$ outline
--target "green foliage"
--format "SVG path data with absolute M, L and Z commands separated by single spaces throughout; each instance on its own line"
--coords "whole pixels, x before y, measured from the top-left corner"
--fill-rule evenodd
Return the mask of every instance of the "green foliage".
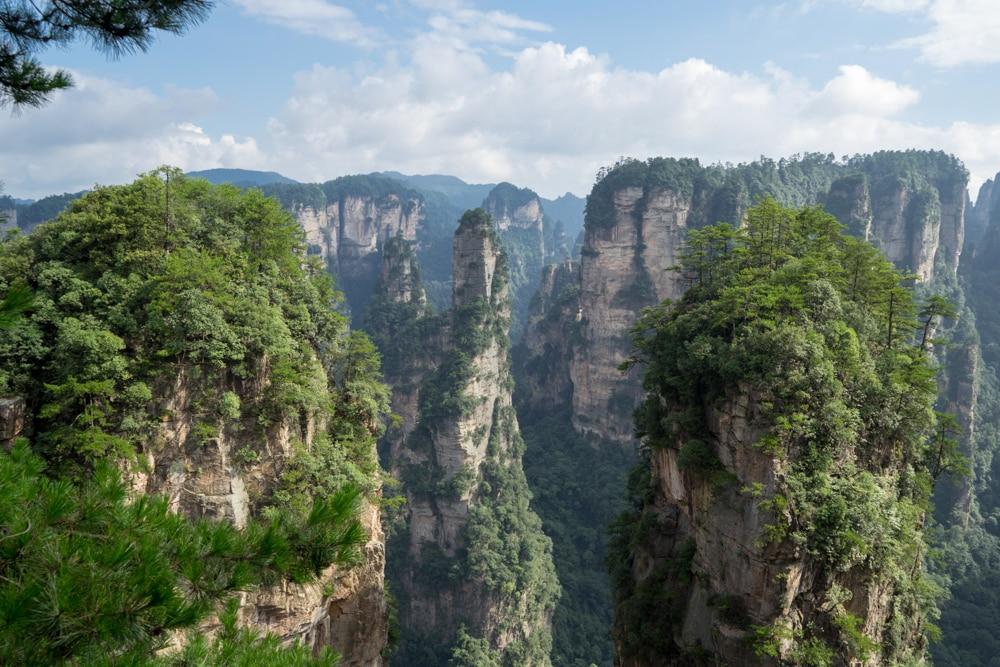
M 500 654 L 491 648 L 487 640 L 470 636 L 464 625 L 459 631 L 458 636 L 452 649 L 451 658 L 448 662 L 448 667 L 504 667 Z
M 525 472 L 534 497 L 531 506 L 541 516 L 543 529 L 553 542 L 553 558 L 562 592 L 553 617 L 553 645 L 551 657 L 554 667 L 589 667 L 593 665 L 610 666 L 613 662 L 613 647 L 610 634 L 613 605 L 605 564 L 608 538 L 606 527 L 625 509 L 620 490 L 625 486 L 628 471 L 634 463 L 634 455 L 615 444 L 580 436 L 573 430 L 568 410 L 535 415 L 518 410 L 526 446 L 524 460 Z
M 108 455 L 127 456 L 150 445 L 157 425 L 149 390 L 185 374 L 199 393 L 192 400 L 201 441 L 217 437 L 224 428 L 240 430 L 242 439 L 263 438 L 265 425 L 290 415 L 309 415 L 326 426 L 337 445 L 351 452 L 340 457 L 355 460 L 371 445 L 387 403 L 387 391 L 379 382 L 376 350 L 361 335 L 348 333 L 346 319 L 334 310 L 340 300 L 323 268 L 305 258 L 300 228 L 276 203 L 254 190 L 245 192 L 161 170 L 126 186 L 97 189 L 32 234 L 0 245 L 0 285 L 24 280 L 35 293 L 33 310 L 0 341 L 0 391 L 22 394 L 41 408 L 36 417 L 37 445 L 50 459 L 82 465 Z M 264 372 L 269 379 L 261 392 L 236 391 Z
M 153 3 L 142 0 L 121 0 L 111 3 L 95 0 L 66 0 L 57 2 L 17 2 L 4 4 L 0 37 L 0 105 L 40 106 L 47 102 L 51 92 L 72 87 L 72 77 L 64 70 L 47 70 L 35 57 L 35 53 L 50 46 L 68 46 L 79 37 L 85 37 L 95 48 L 113 55 L 144 51 L 149 47 L 157 30 L 177 34 L 206 18 L 212 6 L 210 0 L 170 0 Z
M 25 450 L 0 465 L 23 468 L 3 492 L 5 592 L 0 591 L 0 609 L 6 609 L 3 645 L 13 664 L 95 660 L 120 655 L 125 665 L 150 660 L 174 630 L 195 628 L 232 593 L 281 580 L 306 581 L 330 565 L 353 566 L 367 537 L 356 519 L 362 496 L 372 497 L 380 479 L 373 446 L 389 402 L 374 346 L 336 311 L 340 299 L 323 267 L 307 257 L 296 221 L 258 191 L 216 186 L 164 168 L 125 186 L 95 189 L 54 220 L 0 246 L 0 290 L 23 283 L 33 292 L 33 306 L 0 337 L 0 392 L 22 395 L 31 409 L 37 458 Z M 194 521 L 168 511 L 167 501 L 150 495 L 129 499 L 113 471 L 140 467 L 165 444 L 160 421 L 173 415 L 192 424 L 184 452 L 228 440 L 236 467 L 278 463 L 279 483 L 250 502 L 264 514 L 241 532 L 222 522 Z M 171 664 L 205 664 L 218 659 L 230 664 L 311 664 L 307 650 L 281 647 L 276 639 L 226 627 L 216 639 L 195 638 L 183 652 L 161 657 Z M 275 457 L 266 444 L 279 424 L 287 425 L 296 444 L 292 458 Z M 184 395 L 179 415 L 165 414 L 163 398 Z M 313 447 L 300 444 L 310 434 Z
M 742 228 L 721 225 L 692 231 L 680 268 L 693 284 L 680 301 L 647 310 L 636 327 L 636 361 L 644 362 L 647 398 L 636 414 L 637 429 L 651 448 L 675 448 L 681 471 L 707 482 L 722 468 L 703 412 L 751 392 L 758 397 L 764 434 L 758 449 L 779 461 L 784 471 L 775 496 L 758 502 L 774 517 L 761 542 L 786 541 L 815 559 L 829 573 L 856 571 L 892 580 L 895 609 L 908 627 L 917 628 L 937 611 L 922 590 L 923 525 L 929 506 L 937 452 L 947 447 L 933 437 L 944 423 L 933 410 L 936 372 L 918 328 L 917 306 L 907 279 L 867 244 L 843 234 L 837 220 L 816 208 L 786 209 L 767 198 L 749 210 Z M 626 558 L 643 544 L 641 508 L 617 528 L 621 547 L 618 558 Z M 798 641 L 799 660 L 816 665 L 830 664 L 829 648 L 817 638 Z M 638 597 L 626 572 L 618 578 L 620 608 L 632 605 Z M 842 620 L 840 631 L 856 653 L 868 649 L 851 630 L 857 628 Z M 882 645 L 882 660 L 906 656 L 913 646 Z M 944 304 L 936 304 L 923 317 L 948 317 Z
M 99 462 L 92 478 L 80 483 L 45 476 L 45 463 L 22 441 L 9 453 L 0 453 L 0 526 L 5 537 L 0 544 L 0 659 L 6 664 L 87 664 L 117 655 L 119 665 L 146 660 L 168 644 L 170 631 L 195 628 L 230 594 L 283 578 L 302 583 L 315 578 L 330 562 L 347 566 L 358 561 L 365 534 L 355 517 L 362 493 L 349 486 L 300 515 L 275 513 L 240 530 L 224 522 L 193 521 L 170 511 L 167 499 L 151 495 L 131 499 L 113 464 Z M 233 636 L 228 628 L 211 649 L 203 641 L 189 648 L 193 656 L 204 650 L 222 656 L 235 649 L 245 655 L 255 643 L 277 656 L 285 654 L 272 639 Z M 292 649 L 301 659 L 287 664 L 306 664 L 300 649 Z
M 30 308 L 33 302 L 32 294 L 30 290 L 26 285 L 16 284 L 9 288 L 0 303 L 0 330 L 9 329 L 21 318 L 22 314 Z
M 453 474 L 437 464 L 432 450 L 434 438 L 446 433 L 484 399 L 468 393 L 469 385 L 477 379 L 477 360 L 492 348 L 505 357 L 509 346 L 506 292 L 507 265 L 501 252 L 488 299 L 479 293 L 456 293 L 459 306 L 443 316 L 422 318 L 431 338 L 449 336 L 444 353 L 409 349 L 400 359 L 402 371 L 411 363 L 424 370 L 427 355 L 436 366 L 424 375 L 420 391 L 418 423 L 404 445 L 408 451 L 419 454 L 418 462 L 402 466 L 404 488 L 409 498 L 436 503 L 468 502 L 468 520 L 453 553 L 446 552 L 435 540 L 421 543 L 418 563 L 392 568 L 403 583 L 400 589 L 432 600 L 449 591 L 460 600 L 468 599 L 470 585 L 482 589 L 492 604 L 503 610 L 492 632 L 518 637 L 501 651 L 489 649 L 490 637 L 482 636 L 487 628 L 467 628 L 466 635 L 423 637 L 413 632 L 410 614 L 414 613 L 407 595 L 399 598 L 403 637 L 393 663 L 403 665 L 438 665 L 451 658 L 457 664 L 488 664 L 476 660 L 497 660 L 505 666 L 544 664 L 551 650 L 551 637 L 543 621 L 551 615 L 560 593 L 552 561 L 551 544 L 530 504 L 531 496 L 521 463 L 524 450 L 513 409 L 496 400 L 490 421 L 470 435 L 478 448 L 485 444 L 486 458 L 476 468 L 466 467 Z M 457 234 L 484 235 L 499 249 L 500 243 L 488 214 L 478 208 L 463 215 Z M 390 563 L 411 562 L 408 533 L 395 536 L 390 546 Z M 505 359 L 498 380 L 507 391 L 513 389 Z M 451 646 L 455 651 L 446 657 L 439 648 Z M 383 312 L 381 322 L 390 321 Z
M 251 628 L 238 626 L 238 600 L 232 598 L 219 616 L 220 629 L 209 639 L 203 634 L 191 633 L 183 649 L 158 656 L 151 664 L 164 667 L 188 667 L 196 665 L 224 665 L 236 667 L 269 667 L 275 665 L 286 667 L 337 667 L 340 658 L 328 647 L 324 647 L 315 657 L 310 647 L 297 642 L 287 645 L 276 635 L 263 635 Z

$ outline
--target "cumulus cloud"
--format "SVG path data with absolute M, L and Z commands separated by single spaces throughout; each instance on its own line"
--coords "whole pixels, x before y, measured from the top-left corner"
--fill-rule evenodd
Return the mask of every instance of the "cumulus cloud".
M 379 31 L 362 23 L 349 8 L 324 0 L 234 0 L 235 4 L 251 15 L 271 23 L 306 34 L 316 36 L 333 41 L 353 44 L 362 47 L 373 47 L 384 41 L 384 35 Z
M 839 75 L 826 84 L 817 99 L 817 104 L 824 113 L 834 112 L 844 114 L 863 114 L 879 116 L 889 116 L 894 115 L 916 103 L 920 96 L 918 91 L 911 87 L 877 77 L 860 65 L 849 65 L 839 67 Z
M 18 166 L 2 174 L 6 191 L 17 196 L 36 197 L 63 191 L 74 191 L 90 187 L 96 183 L 115 183 L 128 181 L 138 173 L 166 164 L 195 169 L 223 166 L 258 166 L 263 164 L 261 152 L 253 138 L 240 139 L 230 135 L 212 137 L 191 121 L 212 109 L 218 103 L 215 93 L 209 89 L 189 90 L 168 87 L 161 96 L 146 89 L 127 86 L 110 80 L 74 72 L 75 88 L 55 94 L 50 105 L 18 114 L 0 114 L 0 163 Z
M 777 157 L 805 151 L 832 152 L 839 155 L 889 148 L 937 148 L 954 151 L 968 162 L 976 178 L 981 180 L 1000 165 L 1000 126 L 959 123 L 939 127 L 907 121 L 902 114 L 920 99 L 916 89 L 879 77 L 859 65 L 842 66 L 835 76 L 818 87 L 770 64 L 762 75 L 728 71 L 699 59 L 689 59 L 655 72 L 624 68 L 584 48 L 570 49 L 552 42 L 522 49 L 506 68 L 492 69 L 477 55 L 429 38 L 415 45 L 413 58 L 405 63 L 394 62 L 361 75 L 347 69 L 318 66 L 297 76 L 294 92 L 282 112 L 270 121 L 274 164 L 302 179 L 321 179 L 344 173 L 388 169 L 419 173 L 448 172 L 476 181 L 511 180 L 553 195 L 569 190 L 586 193 L 597 169 L 621 155 L 646 156 L 660 155 L 695 156 L 710 162 L 752 160 L 763 154 Z
M 940 67 L 950 67 L 973 63 L 1000 63 L 1000 12 L 997 0 L 861 0 L 861 5 L 868 8 L 888 12 L 919 12 L 930 24 L 930 28 L 926 33 L 899 41 L 895 46 L 918 49 L 922 60 Z

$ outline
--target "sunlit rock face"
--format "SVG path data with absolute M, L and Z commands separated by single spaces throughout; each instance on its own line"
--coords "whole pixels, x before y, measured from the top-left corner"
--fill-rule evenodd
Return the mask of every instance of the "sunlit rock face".
M 390 568 L 398 589 L 402 638 L 398 665 L 417 658 L 418 646 L 428 647 L 444 665 L 461 629 L 487 646 L 496 657 L 514 651 L 526 665 L 547 665 L 555 582 L 547 539 L 542 535 L 537 517 L 527 509 L 528 492 L 521 467 L 523 446 L 513 405 L 509 345 L 510 302 L 507 262 L 495 225 L 482 211 L 465 215 L 455 234 L 452 261 L 453 286 L 451 310 L 438 316 L 428 314 L 422 291 L 413 279 L 412 253 L 390 247 L 371 312 L 374 339 L 382 344 L 387 361 L 386 378 L 393 390 L 393 409 L 400 417 L 384 439 L 383 450 L 388 466 L 402 480 L 407 499 L 406 527 L 390 554 Z M 526 582 L 501 584 L 474 557 L 487 546 L 487 533 L 495 528 L 502 505 L 517 496 L 522 517 L 506 528 L 503 539 L 516 543 L 535 541 L 544 548 L 536 555 L 514 557 L 530 559 L 519 566 L 549 573 L 542 590 Z
M 631 162 L 609 171 L 596 185 L 589 198 L 584 241 L 578 268 L 577 310 L 559 304 L 565 314 L 538 313 L 528 327 L 552 329 L 551 318 L 575 319 L 577 336 L 565 339 L 559 355 L 566 370 L 545 369 L 545 375 L 568 375 L 574 428 L 632 447 L 632 413 L 640 393 L 638 371 L 623 375 L 618 366 L 628 357 L 631 330 L 643 308 L 681 295 L 687 287 L 686 278 L 673 270 L 683 250 L 684 237 L 690 229 L 722 221 L 739 224 L 746 210 L 758 198 L 770 194 L 783 204 L 798 206 L 820 204 L 837 217 L 851 233 L 877 244 L 898 267 L 916 274 L 925 283 L 956 275 L 964 245 L 967 173 L 957 160 L 939 153 L 904 152 L 861 156 L 843 164 L 823 156 L 807 156 L 799 160 L 766 161 L 732 167 L 704 166 L 694 160 L 653 159 L 647 163 Z M 527 331 L 525 340 L 545 337 L 542 333 Z M 530 373 L 525 382 L 543 385 L 542 377 L 532 381 Z

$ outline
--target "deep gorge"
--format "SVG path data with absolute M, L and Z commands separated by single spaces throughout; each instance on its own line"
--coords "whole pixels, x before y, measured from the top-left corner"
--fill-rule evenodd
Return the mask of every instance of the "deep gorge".
M 435 189 L 434 183 L 390 174 L 345 177 L 321 184 L 263 184 L 305 234 L 301 249 L 261 194 L 179 178 L 174 238 L 159 238 L 163 184 L 156 177 L 88 194 L 49 224 L 18 217 L 28 234 L 5 245 L 0 272 L 9 287 L 27 269 L 29 286 L 45 300 L 0 348 L 5 389 L 4 442 L 24 432 L 58 450 L 74 408 L 41 410 L 54 400 L 29 380 L 33 373 L 69 385 L 107 367 L 106 348 L 128 370 L 102 430 L 140 444 L 147 461 L 132 484 L 141 493 L 164 493 L 181 513 L 245 524 L 278 501 L 301 512 L 314 492 L 350 478 L 365 489 L 363 564 L 299 588 L 265 587 L 242 601 L 241 618 L 252 626 L 339 650 L 346 665 L 477 665 L 919 664 L 926 649 L 938 665 L 987 665 L 997 649 L 989 619 L 1000 607 L 991 582 L 1000 581 L 995 451 L 1000 443 L 995 268 L 1000 252 L 1000 201 L 991 180 L 971 204 L 966 170 L 955 158 L 938 152 L 904 151 L 837 159 L 819 154 L 733 166 L 704 165 L 692 159 L 625 160 L 601 172 L 586 202 L 551 202 L 512 184 Z M 947 296 L 957 311 L 932 323 L 935 408 L 956 417 L 959 448 L 969 460 L 969 475 L 942 475 L 924 529 L 931 551 L 917 556 L 920 586 L 951 589 L 938 618 L 896 624 L 919 594 L 892 588 L 867 554 L 876 544 L 864 535 L 843 560 L 817 557 L 808 530 L 769 549 L 757 541 L 782 508 L 774 498 L 805 445 L 788 445 L 784 463 L 753 445 L 776 423 L 762 387 L 732 383 L 698 389 L 706 404 L 657 401 L 676 388 L 677 368 L 654 382 L 639 363 L 622 372 L 642 309 L 694 298 L 708 281 L 681 270 L 690 233 L 725 221 L 737 226 L 764 196 L 792 209 L 820 205 L 852 236 L 881 251 L 897 270 L 914 274 L 917 305 L 933 295 Z M 290 276 L 297 252 L 310 274 L 271 283 L 272 269 L 252 263 L 239 278 L 212 263 L 218 256 L 246 260 L 272 241 L 239 231 L 263 215 L 286 236 L 275 263 Z M 175 286 L 148 303 L 148 321 L 130 322 L 103 294 L 146 305 L 129 258 L 144 244 L 160 249 L 163 269 L 148 284 Z M 222 293 L 261 298 L 236 282 L 271 289 L 268 326 L 279 332 L 244 350 L 234 342 L 255 326 Z M 51 378 L 54 356 L 32 342 L 72 336 L 96 360 L 64 377 Z M 168 299 L 187 295 L 212 304 L 199 334 L 163 318 Z M 324 291 L 302 297 L 315 272 L 332 275 L 345 298 L 333 323 L 320 314 Z M 650 446 L 658 421 L 695 407 L 701 428 Z M 908 479 L 909 457 L 865 460 L 858 465 L 882 480 Z M 838 292 L 804 310 L 807 320 L 849 298 Z M 861 451 L 870 429 L 844 435 L 842 451 Z M 136 208 L 124 219 L 108 214 L 117 196 Z M 140 218 L 144 236 L 126 239 L 117 228 Z M 381 466 L 397 481 L 386 487 L 374 464 L 377 438 Z M 846 350 L 828 342 L 832 368 L 840 368 Z M 646 446 L 639 448 L 633 411 L 639 406 Z M 701 344 L 693 335 L 668 339 L 664 346 Z M 826 378 L 800 391 L 821 395 L 832 381 Z M 161 327 L 155 341 L 137 335 L 152 323 Z M 861 484 L 841 466 L 831 479 Z M 114 251 L 107 255 L 88 234 L 98 234 Z M 164 350 L 153 364 L 144 356 L 149 349 Z M 228 219 L 221 231 L 206 221 Z M 331 403 L 310 398 L 328 391 Z

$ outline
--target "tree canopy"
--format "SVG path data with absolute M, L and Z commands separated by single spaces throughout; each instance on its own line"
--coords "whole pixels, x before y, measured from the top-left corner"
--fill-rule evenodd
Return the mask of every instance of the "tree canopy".
M 168 664 L 312 664 L 311 651 L 239 627 L 226 603 L 239 591 L 283 581 L 307 582 L 331 565 L 351 567 L 367 537 L 358 520 L 362 497 L 372 498 L 380 477 L 374 447 L 388 399 L 374 346 L 362 333 L 350 331 L 329 275 L 306 251 L 299 226 L 278 204 L 260 193 L 186 178 L 175 170 L 161 169 L 124 186 L 96 188 L 48 224 L 0 243 L 0 395 L 23 397 L 33 424 L 31 439 L 0 455 L 0 662 L 7 664 L 146 664 L 162 659 Z M 174 511 L 166 499 L 135 487 L 137 474 L 155 475 L 152 457 L 184 466 L 183 457 L 227 438 L 230 468 L 249 478 L 255 465 L 275 450 L 274 425 L 290 428 L 288 452 L 267 459 L 269 484 L 248 494 L 249 515 L 243 528 Z M 164 398 L 174 395 L 179 378 L 190 401 L 174 409 L 192 419 L 190 433 L 175 445 L 163 439 Z M 194 635 L 180 653 L 157 654 L 182 631 L 197 632 L 218 613 L 223 628 L 211 639 Z M 295 429 L 308 421 L 311 439 Z M 316 659 L 330 665 L 332 654 Z
M 936 371 L 929 349 L 934 324 L 956 312 L 939 296 L 917 303 L 911 276 L 899 273 L 872 245 L 844 234 L 837 220 L 818 208 L 788 209 L 767 198 L 749 210 L 742 227 L 720 224 L 691 231 L 679 269 L 691 285 L 681 300 L 647 310 L 636 327 L 636 354 L 630 363 L 644 362 L 646 399 L 637 412 L 637 430 L 649 448 L 675 448 L 678 467 L 718 493 L 735 494 L 741 481 L 720 459 L 706 413 L 739 395 L 750 396 L 760 413 L 754 426 L 763 432 L 752 445 L 782 470 L 773 495 L 751 486 L 738 491 L 774 519 L 763 526 L 758 545 L 788 544 L 827 573 L 858 573 L 892 582 L 891 619 L 877 646 L 857 629 L 859 620 L 837 607 L 810 620 L 810 635 L 797 637 L 793 653 L 802 664 L 828 664 L 817 658 L 834 650 L 853 659 L 879 654 L 879 661 L 894 664 L 922 654 L 921 630 L 932 634 L 936 612 L 933 589 L 919 566 L 926 551 L 923 533 L 934 481 L 943 474 L 960 474 L 966 467 L 954 442 L 954 420 L 935 413 Z M 627 570 L 628 552 L 646 529 L 642 514 L 651 494 L 647 469 L 633 484 L 637 510 L 616 523 L 612 563 L 622 613 L 629 613 L 637 651 L 651 651 L 650 637 L 663 636 L 663 625 L 678 622 L 683 610 L 664 608 L 650 620 L 657 594 L 634 584 Z M 757 653 L 776 657 L 784 627 L 758 626 Z M 681 590 L 690 583 L 690 567 L 669 576 L 668 590 Z
M 29 0 L 8 0 L 0 4 L 0 105 L 27 106 L 40 106 L 47 102 L 52 92 L 72 87 L 72 76 L 67 71 L 46 69 L 37 58 L 38 51 L 54 46 L 65 46 L 81 37 L 88 39 L 95 48 L 115 57 L 148 49 L 157 32 L 180 33 L 205 19 L 213 6 L 212 0 L 51 0 L 40 2 Z

